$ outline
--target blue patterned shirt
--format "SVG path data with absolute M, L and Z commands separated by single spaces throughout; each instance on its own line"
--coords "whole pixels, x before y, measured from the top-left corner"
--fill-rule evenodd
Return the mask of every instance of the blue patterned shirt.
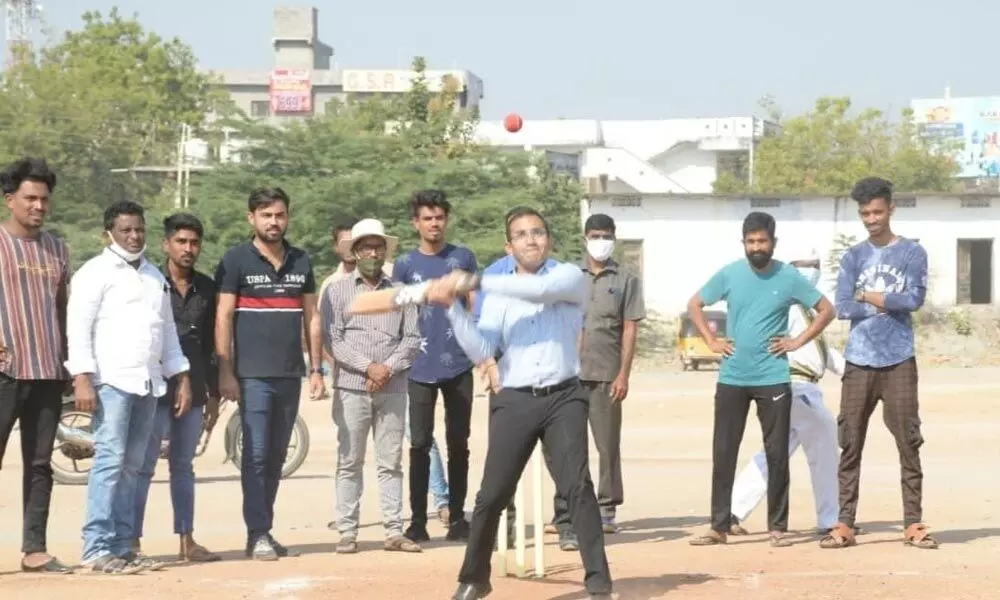
M 838 318 L 852 322 L 844 355 L 847 362 L 857 365 L 879 368 L 899 364 L 916 355 L 911 313 L 921 308 L 925 301 L 928 271 L 927 251 L 915 241 L 900 237 L 896 241 L 884 247 L 878 247 L 866 240 L 852 247 L 843 255 L 837 281 L 835 302 Z M 874 305 L 856 301 L 854 297 L 857 291 L 878 292 L 884 295 L 885 313 L 879 313 Z
M 452 379 L 470 370 L 473 366 L 456 342 L 443 306 L 434 304 L 428 304 L 420 307 L 419 322 L 421 337 L 420 351 L 414 361 L 408 378 L 414 381 L 429 384 L 435 384 Z M 478 270 L 477 260 L 472 251 L 467 248 L 447 243 L 438 255 L 425 255 L 418 249 L 414 249 L 398 258 L 393 267 L 393 281 L 405 284 L 417 283 L 442 277 L 457 269 L 474 273 Z
M 503 352 L 498 365 L 501 386 L 505 388 L 550 386 L 580 374 L 578 339 L 582 329 L 588 284 L 587 277 L 577 265 L 558 263 L 551 267 L 546 264 L 536 275 L 483 275 L 479 293 L 485 295 L 478 325 L 472 316 L 458 301 L 447 311 L 458 343 L 473 362 L 477 364 L 496 355 L 497 349 Z

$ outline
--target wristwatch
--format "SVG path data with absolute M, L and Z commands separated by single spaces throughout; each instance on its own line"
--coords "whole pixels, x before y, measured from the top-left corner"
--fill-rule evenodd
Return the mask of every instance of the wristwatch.
M 310 375 L 315 374 L 326 375 L 326 371 L 324 368 L 320 367 L 321 368 L 314 368 L 310 369 Z
M 854 295 L 854 299 L 859 302 L 863 302 L 864 301 L 865 293 L 864 291 L 859 289 Z

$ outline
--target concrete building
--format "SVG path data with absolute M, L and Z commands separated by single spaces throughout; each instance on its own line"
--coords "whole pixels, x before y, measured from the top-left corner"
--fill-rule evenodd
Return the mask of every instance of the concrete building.
M 615 218 L 623 261 L 638 271 L 644 280 L 647 307 L 670 319 L 684 311 L 687 301 L 717 268 L 744 256 L 741 241 L 741 222 L 750 211 L 761 210 L 776 217 L 778 242 L 775 257 L 784 260 L 819 256 L 823 265 L 822 290 L 832 298 L 835 277 L 828 269 L 830 253 L 853 236 L 855 243 L 868 237 L 858 217 L 856 204 L 849 197 L 804 197 L 756 198 L 706 195 L 591 195 L 582 202 L 582 217 L 604 212 Z M 1000 196 L 969 195 L 897 197 L 897 209 L 892 221 L 893 231 L 924 244 L 929 256 L 929 281 L 928 304 L 940 307 L 971 304 L 992 304 L 998 297 L 995 238 L 1000 228 Z
M 744 178 L 751 158 L 751 142 L 778 131 L 777 125 L 754 117 L 670 119 L 652 121 L 526 120 L 521 130 L 515 133 L 508 132 L 501 122 L 485 121 L 479 124 L 475 135 L 481 142 L 507 148 L 526 148 L 560 154 L 560 165 L 576 160 L 575 170 L 587 181 L 590 193 L 633 194 L 669 194 L 711 193 L 718 174 L 725 171 Z
M 409 89 L 413 73 L 409 70 L 361 69 L 341 69 L 334 59 L 334 50 L 318 38 L 319 10 L 308 6 L 279 6 L 274 9 L 274 32 L 272 40 L 275 61 L 270 67 L 252 71 L 212 70 L 223 78 L 225 87 L 238 108 L 253 118 L 290 119 L 324 114 L 332 102 L 344 102 L 350 95 L 362 99 L 377 95 L 402 93 Z M 431 89 L 440 89 L 444 76 L 453 78 L 458 88 L 458 103 L 460 108 L 476 108 L 483 97 L 483 84 L 481 79 L 466 70 L 428 70 L 425 75 Z

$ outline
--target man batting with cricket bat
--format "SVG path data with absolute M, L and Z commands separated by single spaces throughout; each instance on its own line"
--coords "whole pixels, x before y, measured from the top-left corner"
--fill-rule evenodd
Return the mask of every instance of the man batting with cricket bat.
M 587 591 L 592 599 L 610 600 L 612 582 L 605 549 L 600 512 L 589 470 L 587 425 L 588 399 L 579 381 L 580 363 L 578 341 L 582 326 L 588 286 L 587 277 L 578 266 L 559 263 L 550 267 L 546 263 L 552 242 L 547 223 L 538 211 L 523 207 L 508 212 L 506 223 L 506 250 L 517 260 L 516 274 L 480 277 L 460 271 L 417 287 L 408 286 L 393 294 L 356 298 L 355 311 L 388 310 L 403 303 L 434 302 L 448 307 L 448 316 L 459 344 L 472 361 L 477 365 L 503 351 L 498 363 L 501 390 L 490 399 L 489 442 L 481 486 L 476 498 L 465 555 L 454 600 L 477 600 L 490 594 L 490 562 L 502 512 L 512 498 L 521 475 L 538 441 L 548 448 L 552 457 L 553 475 L 558 493 L 569 501 L 570 518 L 578 535 Z M 486 294 L 478 324 L 457 298 L 474 289 Z

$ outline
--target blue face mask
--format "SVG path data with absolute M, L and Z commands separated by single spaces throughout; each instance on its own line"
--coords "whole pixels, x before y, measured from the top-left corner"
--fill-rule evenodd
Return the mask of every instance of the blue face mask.
M 797 269 L 801 275 L 807 279 L 812 286 L 817 286 L 819 282 L 820 278 L 820 272 L 818 269 L 810 267 L 801 267 Z

